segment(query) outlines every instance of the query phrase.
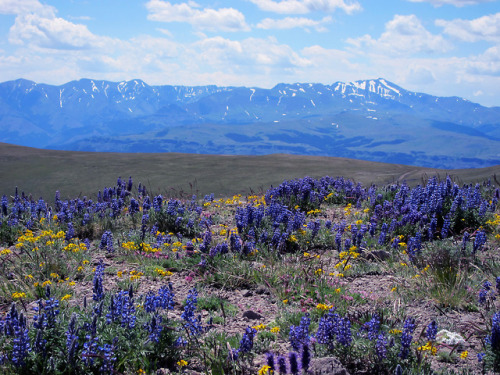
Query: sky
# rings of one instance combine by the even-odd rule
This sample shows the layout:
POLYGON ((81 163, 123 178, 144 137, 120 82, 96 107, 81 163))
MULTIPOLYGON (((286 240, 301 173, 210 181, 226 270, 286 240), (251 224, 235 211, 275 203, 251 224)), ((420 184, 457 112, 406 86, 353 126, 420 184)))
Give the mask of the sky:
POLYGON ((279 83, 318 83, 329 84, 367 79, 384 78, 406 89, 441 96, 459 96, 486 106, 500 106, 500 0, 154 0, 0 0, 0 82, 24 78, 37 82, 58 85, 83 78, 114 81, 141 79, 150 85, 195 85, 242 86, 270 88, 279 83))

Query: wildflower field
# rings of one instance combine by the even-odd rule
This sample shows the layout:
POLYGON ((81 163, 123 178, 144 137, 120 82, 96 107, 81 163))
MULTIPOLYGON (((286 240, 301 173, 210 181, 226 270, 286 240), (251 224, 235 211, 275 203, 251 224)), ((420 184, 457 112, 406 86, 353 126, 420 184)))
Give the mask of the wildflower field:
POLYGON ((497 208, 500 191, 491 181, 471 185, 458 184, 449 177, 442 180, 432 176, 425 184, 411 187, 404 183, 385 186, 364 186, 349 179, 325 177, 317 179, 307 177, 284 182, 260 195, 236 196, 220 199, 210 196, 173 199, 149 193, 144 186, 122 178, 91 197, 62 200, 57 192, 53 200, 36 199, 16 191, 0 200, 0 372, 7 374, 321 374, 475 374, 500 372, 500 212, 497 208))

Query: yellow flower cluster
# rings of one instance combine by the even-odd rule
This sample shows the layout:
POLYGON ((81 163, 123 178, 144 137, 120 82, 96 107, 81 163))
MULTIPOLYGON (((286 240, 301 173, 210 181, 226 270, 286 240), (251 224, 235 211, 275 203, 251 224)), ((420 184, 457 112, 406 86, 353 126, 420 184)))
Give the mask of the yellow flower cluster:
POLYGON ((12 298, 15 299, 25 298, 26 297, 26 293, 22 292, 15 292, 12 294, 12 298))
POLYGON ((131 271, 130 272, 130 278, 129 276, 130 281, 140 280, 141 277, 145 275, 144 274, 143 272, 139 272, 135 270, 131 271))
POLYGON ((155 271, 158 275, 166 277, 169 276, 173 275, 173 273, 169 271, 165 271, 159 268, 156 268, 155 271))
POLYGON ((254 329, 258 331, 260 331, 265 330, 267 326, 263 324, 260 324, 256 326, 251 327, 254 329))
POLYGON ((77 244, 73 243, 69 243, 69 244, 62 248, 63 251, 72 252, 76 253, 80 251, 86 251, 87 249, 86 245, 83 243, 77 244))
POLYGON ((332 305, 328 305, 321 303, 320 303, 316 305, 316 308, 319 310, 329 310, 334 306, 332 305))
POLYGON ((128 250, 135 251, 133 250, 138 250, 138 247, 135 242, 131 241, 127 242, 122 243, 122 247, 128 250))
POLYGON ((188 364, 188 362, 184 360, 181 360, 177 362, 177 365, 182 368, 183 367, 187 366, 188 364))
POLYGON ((259 207, 261 205, 266 205, 265 200, 265 196, 262 196, 252 195, 247 198, 248 203, 252 203, 255 207, 259 207))
POLYGON ((324 274, 326 272, 322 271, 324 270, 320 268, 316 270, 315 271, 315 275, 320 276, 324 274))
POLYGON ((350 202, 344 209, 344 214, 347 216, 351 215, 352 204, 350 202))
POLYGON ((49 245, 53 244, 55 239, 63 239, 66 235, 64 231, 60 231, 55 233, 51 230, 43 230, 38 236, 34 236, 33 232, 28 229, 24 234, 20 236, 17 240, 16 248, 20 248, 24 246, 25 243, 31 243, 33 244, 41 240, 45 240, 45 245, 49 245))
POLYGON ((269 365, 263 365, 261 369, 258 370, 258 375, 269 375, 273 373, 273 371, 269 365))
POLYGON ((433 346, 431 342, 427 342, 427 344, 423 346, 418 347, 417 350, 422 351, 430 351, 432 355, 436 355, 437 352, 437 348, 433 346))
POLYGON ((495 214, 495 218, 494 220, 490 220, 486 221, 486 224, 489 225, 497 226, 500 225, 500 214, 495 214))
POLYGON ((9 249, 3 249, 0 251, 0 255, 4 255, 11 254, 11 250, 9 249))
POLYGON ((308 217, 310 215, 315 215, 321 213, 321 210, 319 209, 313 209, 315 210, 311 210, 307 212, 308 217))

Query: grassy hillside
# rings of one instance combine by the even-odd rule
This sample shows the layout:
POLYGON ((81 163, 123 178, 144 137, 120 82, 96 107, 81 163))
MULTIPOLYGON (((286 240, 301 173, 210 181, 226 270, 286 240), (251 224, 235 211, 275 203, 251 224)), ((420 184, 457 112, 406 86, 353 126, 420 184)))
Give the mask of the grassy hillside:
POLYGON ((143 154, 121 153, 98 153, 43 150, 0 143, 0 194, 12 195, 16 186, 22 191, 48 199, 52 198, 56 190, 60 190, 61 196, 66 198, 93 194, 104 187, 114 185, 118 176, 125 178, 132 176, 135 182, 145 184, 151 192, 167 195, 193 194, 202 195, 212 193, 221 196, 265 190, 271 185, 276 186, 284 180, 306 176, 319 177, 326 175, 347 177, 366 184, 375 183, 379 185, 405 180, 410 184, 419 183, 428 176, 437 174, 443 176, 450 174, 462 182, 471 182, 480 181, 500 173, 500 166, 477 169, 443 170, 393 164, 378 163, 342 158, 287 155, 280 154, 261 156, 232 156, 168 153, 143 154))

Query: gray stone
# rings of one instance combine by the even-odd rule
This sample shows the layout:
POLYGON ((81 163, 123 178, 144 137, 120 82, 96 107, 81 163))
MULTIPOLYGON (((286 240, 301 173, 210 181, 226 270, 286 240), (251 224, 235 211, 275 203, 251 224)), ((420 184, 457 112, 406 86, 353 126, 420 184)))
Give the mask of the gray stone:
POLYGON ((317 375, 350 375, 348 371, 344 368, 338 359, 334 357, 324 357, 320 358, 312 358, 311 363, 308 374, 317 375))
POLYGON ((264 287, 260 287, 256 289, 256 293, 260 295, 264 294, 268 295, 270 294, 269 290, 268 290, 264 287))
POLYGON ((386 251, 382 250, 374 250, 376 251, 366 252, 364 255, 367 260, 376 261, 382 261, 386 260, 390 258, 390 253, 386 251))
POLYGON ((252 291, 248 290, 242 290, 241 292, 243 297, 249 297, 253 295, 252 291))
POLYGON ((245 317, 249 319, 254 320, 262 319, 263 317, 263 316, 251 310, 250 310, 243 312, 243 317, 245 317))

